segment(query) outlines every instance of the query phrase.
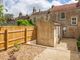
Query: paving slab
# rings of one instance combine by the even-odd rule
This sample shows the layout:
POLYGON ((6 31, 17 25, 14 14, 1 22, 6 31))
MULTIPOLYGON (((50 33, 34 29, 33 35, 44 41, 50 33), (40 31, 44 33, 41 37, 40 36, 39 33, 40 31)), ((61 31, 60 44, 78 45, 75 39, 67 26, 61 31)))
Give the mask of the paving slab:
POLYGON ((64 51, 53 49, 47 49, 44 51, 39 55, 34 58, 34 60, 70 60, 70 51, 64 51))
POLYGON ((52 48, 53 47, 47 47, 47 49, 46 49, 41 53, 34 58, 34 60, 80 60, 80 57, 78 52, 77 51, 77 47, 76 49, 77 45, 76 44, 77 40, 75 39, 69 39, 65 38, 67 39, 62 39, 61 43, 52 48))

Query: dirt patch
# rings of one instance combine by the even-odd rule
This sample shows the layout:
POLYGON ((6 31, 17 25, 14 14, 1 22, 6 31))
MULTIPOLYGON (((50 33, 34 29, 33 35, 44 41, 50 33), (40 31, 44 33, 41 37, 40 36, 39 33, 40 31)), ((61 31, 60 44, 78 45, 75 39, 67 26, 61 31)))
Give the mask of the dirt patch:
MULTIPOLYGON (((46 49, 47 48, 43 46, 33 45, 22 45, 21 44, 20 49, 17 53, 16 51, 14 55, 16 58, 16 60, 33 60, 35 56, 37 56, 38 55, 46 49)), ((12 49, 13 48, 9 49, 6 51, 0 52, 0 60, 8 60, 9 58, 8 52, 12 49)))

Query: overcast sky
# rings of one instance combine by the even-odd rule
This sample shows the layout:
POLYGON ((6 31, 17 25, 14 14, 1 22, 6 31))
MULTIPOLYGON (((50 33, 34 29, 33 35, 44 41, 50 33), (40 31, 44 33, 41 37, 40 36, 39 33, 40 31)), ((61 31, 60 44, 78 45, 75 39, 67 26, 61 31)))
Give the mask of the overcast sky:
POLYGON ((53 5, 57 6, 58 5, 68 4, 72 3, 76 3, 78 1, 72 0, 3 0, 5 9, 9 10, 8 11, 7 13, 11 13, 15 15, 15 16, 19 16, 18 15, 21 11, 23 14, 24 15, 33 13, 32 12, 33 7, 36 7, 37 11, 40 9, 43 10, 47 10, 48 9, 53 5))

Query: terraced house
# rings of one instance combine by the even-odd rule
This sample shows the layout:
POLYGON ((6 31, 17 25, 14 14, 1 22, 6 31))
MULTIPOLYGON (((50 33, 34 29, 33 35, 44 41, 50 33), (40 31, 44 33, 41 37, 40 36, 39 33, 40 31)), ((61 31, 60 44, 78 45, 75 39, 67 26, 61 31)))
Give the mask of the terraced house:
POLYGON ((44 18, 46 20, 52 20, 61 24, 61 27, 62 37, 73 38, 77 38, 80 34, 80 4, 80 0, 79 1, 79 2, 70 4, 67 4, 59 6, 52 6, 52 8, 51 8, 47 11, 43 11, 42 13, 39 9, 39 12, 36 12, 35 11, 34 9, 33 12, 34 12, 36 13, 32 13, 34 14, 31 15, 31 18, 34 22, 34 20, 38 21, 38 19, 40 19, 44 18))
POLYGON ((80 28, 79 30, 80 26, 80 0, 78 3, 68 4, 60 6, 54 6, 53 10, 52 8, 55 18, 54 16, 54 20, 55 20, 61 24, 62 25, 62 29, 63 35, 62 33, 63 37, 74 37, 74 38, 78 36, 80 32, 80 28))

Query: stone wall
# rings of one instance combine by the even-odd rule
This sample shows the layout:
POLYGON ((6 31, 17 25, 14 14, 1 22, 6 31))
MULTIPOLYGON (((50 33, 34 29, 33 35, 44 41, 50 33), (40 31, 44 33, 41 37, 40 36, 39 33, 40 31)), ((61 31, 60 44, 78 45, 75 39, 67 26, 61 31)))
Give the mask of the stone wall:
POLYGON ((58 44, 61 37, 61 34, 60 36, 61 32, 59 29, 60 25, 57 24, 59 23, 55 24, 56 23, 51 20, 44 20, 43 18, 39 20, 38 20, 36 25, 37 27, 37 41, 36 39, 37 43, 38 44, 48 46, 56 46, 58 44), (60 34, 59 35, 59 33, 60 33, 60 34))
MULTIPOLYGON (((51 10, 49 16, 49 18, 50 20, 55 21, 61 24, 62 26, 62 35, 63 33, 63 28, 66 27, 66 33, 65 31, 63 37, 76 38, 80 35, 80 9, 73 9, 75 10, 71 10, 61 11, 57 11, 51 10), (75 25, 71 25, 71 17, 73 16, 77 16, 78 17, 78 21, 77 25, 73 26, 75 25), (66 16, 66 19, 64 20, 60 20, 60 15, 58 15, 62 12, 65 12, 66 16)), ((35 19, 38 20, 42 17, 46 19, 44 20, 49 19, 47 18, 44 17, 46 16, 47 17, 48 14, 45 14, 41 13, 43 14, 39 14, 31 15, 37 18, 35 19)))
MULTIPOLYGON (((58 11, 54 12, 54 16, 53 14, 54 20, 55 20, 63 26, 61 27, 66 27, 66 31, 63 36, 64 37, 68 37, 77 38, 80 33, 77 33, 80 31, 79 27, 80 29, 80 16, 79 11, 75 10, 70 10, 68 11, 58 11), (77 25, 71 25, 71 17, 73 16, 77 16, 78 17, 78 21, 77 25), (62 12, 65 12, 66 16, 66 19, 64 20, 60 20, 60 16, 59 18, 60 15, 58 15, 62 12)), ((63 30, 62 29, 62 31, 63 31, 63 30)))
POLYGON ((39 20, 37 23, 37 44, 49 46, 54 46, 54 29, 51 28, 55 26, 53 24, 53 26, 49 23, 51 22, 39 20))

